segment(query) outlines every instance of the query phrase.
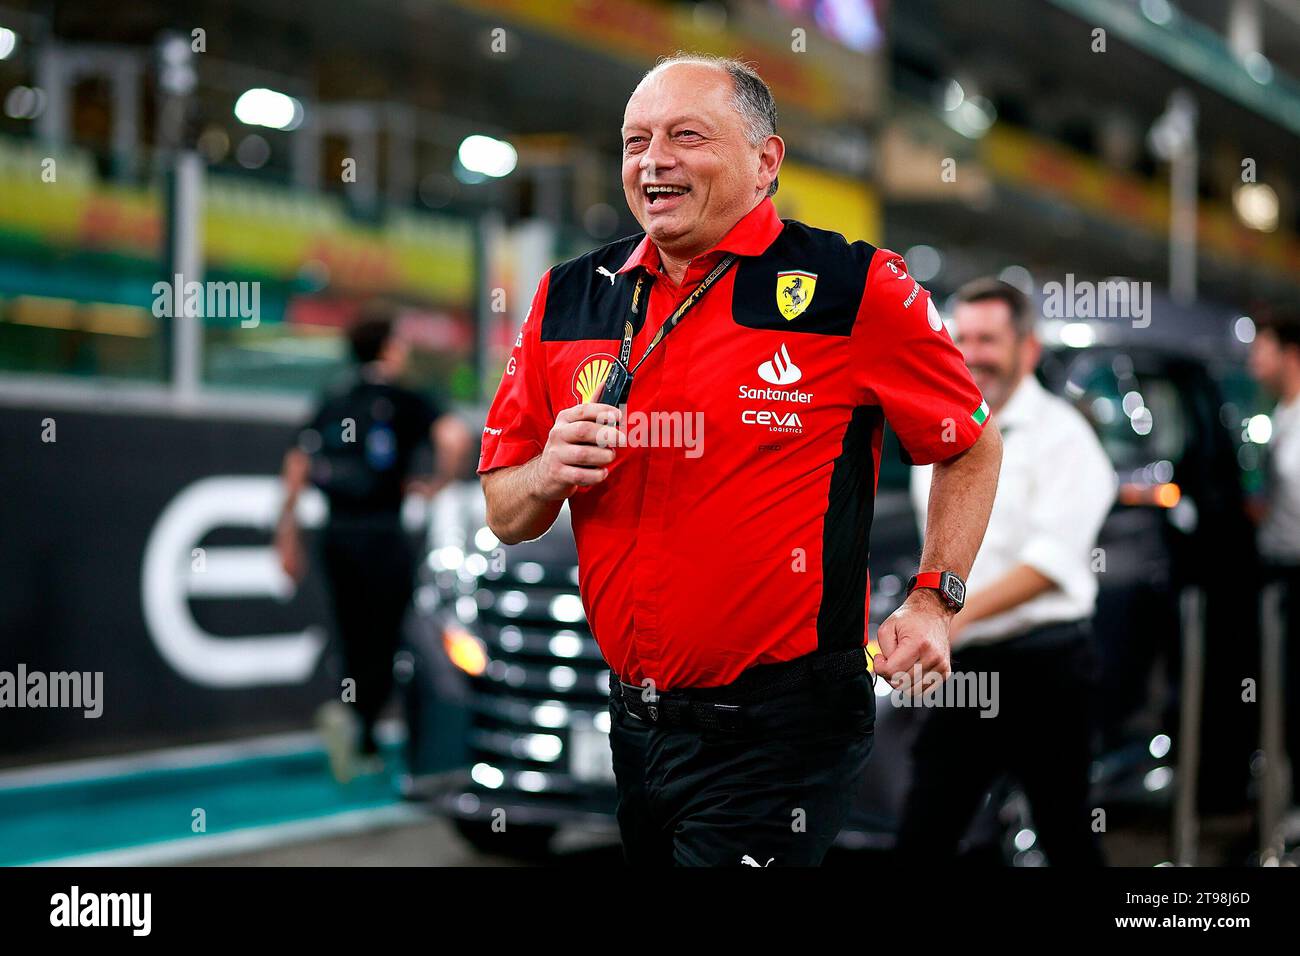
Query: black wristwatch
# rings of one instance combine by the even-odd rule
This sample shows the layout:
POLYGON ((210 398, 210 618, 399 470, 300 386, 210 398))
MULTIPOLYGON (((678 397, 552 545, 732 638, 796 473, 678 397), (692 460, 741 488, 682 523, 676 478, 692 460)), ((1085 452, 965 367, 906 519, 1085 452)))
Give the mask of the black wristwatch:
POLYGON ((942 572, 922 572, 914 575, 908 580, 907 592, 909 596, 917 587, 937 590, 942 600, 954 611, 960 611, 964 605, 966 590, 965 582, 953 572, 944 571, 942 572))

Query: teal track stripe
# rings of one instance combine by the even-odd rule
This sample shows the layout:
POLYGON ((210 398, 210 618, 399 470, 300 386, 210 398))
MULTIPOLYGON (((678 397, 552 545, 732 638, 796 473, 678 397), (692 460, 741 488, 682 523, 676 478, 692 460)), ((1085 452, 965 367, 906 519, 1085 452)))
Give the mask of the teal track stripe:
POLYGON ((205 835, 325 817, 348 811, 387 806, 401 802, 392 780, 400 761, 400 746, 385 748, 386 772, 340 785, 331 778, 324 750, 317 747, 188 766, 105 774, 72 781, 0 788, 0 865, 21 865, 179 840, 202 841, 205 835), (194 811, 201 808, 206 814, 206 834, 193 832, 194 811))

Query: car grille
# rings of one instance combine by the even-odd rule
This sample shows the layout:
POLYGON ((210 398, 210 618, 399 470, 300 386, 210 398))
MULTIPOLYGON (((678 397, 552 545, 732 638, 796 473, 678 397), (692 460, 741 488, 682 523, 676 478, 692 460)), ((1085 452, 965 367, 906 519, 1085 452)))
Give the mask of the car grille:
POLYGON ((505 571, 483 573, 454 600, 454 617, 485 644, 488 662, 483 674, 472 678, 470 744, 473 780, 486 790, 523 792, 536 799, 562 799, 569 803, 608 802, 608 716, 609 670, 586 623, 573 566, 543 566, 534 562, 512 562, 505 571))

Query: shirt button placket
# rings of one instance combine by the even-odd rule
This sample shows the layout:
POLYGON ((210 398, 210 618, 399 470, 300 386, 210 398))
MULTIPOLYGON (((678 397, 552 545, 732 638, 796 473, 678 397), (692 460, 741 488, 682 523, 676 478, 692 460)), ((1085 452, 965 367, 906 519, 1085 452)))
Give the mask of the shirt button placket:
MULTIPOLYGON (((640 450, 647 456, 646 480, 639 513, 635 546, 634 611, 634 641, 644 674, 657 680, 662 673, 662 647, 661 612, 665 557, 663 545, 664 521, 668 504, 672 449, 647 447, 640 450)), ((665 408, 671 394, 666 384, 671 378, 672 340, 664 339, 656 349, 657 354, 648 361, 658 364, 655 379, 659 384, 638 408, 646 413, 665 408)), ((666 304, 654 299, 646 324, 656 329, 679 304, 665 293, 666 304)))

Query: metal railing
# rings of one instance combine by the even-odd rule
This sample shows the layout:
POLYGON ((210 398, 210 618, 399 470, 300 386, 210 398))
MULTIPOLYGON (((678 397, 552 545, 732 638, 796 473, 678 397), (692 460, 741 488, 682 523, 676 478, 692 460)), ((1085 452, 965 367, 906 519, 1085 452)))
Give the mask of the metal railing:
POLYGON ((1260 727, 1263 768, 1259 789, 1260 860, 1262 865, 1277 865, 1286 850, 1285 816, 1291 800, 1290 769, 1285 740, 1286 688, 1284 636, 1283 583, 1273 580, 1261 592, 1261 678, 1260 683, 1261 719, 1260 727))

